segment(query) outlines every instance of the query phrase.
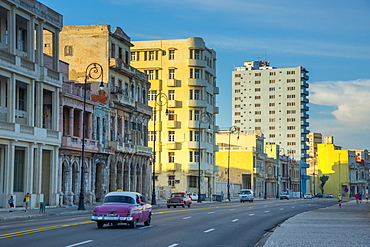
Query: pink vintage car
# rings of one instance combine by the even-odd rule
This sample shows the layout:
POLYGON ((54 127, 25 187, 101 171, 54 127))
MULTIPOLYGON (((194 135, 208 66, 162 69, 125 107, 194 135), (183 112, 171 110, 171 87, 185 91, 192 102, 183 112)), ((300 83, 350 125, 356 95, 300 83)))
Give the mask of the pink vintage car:
POLYGON ((140 193, 124 191, 117 191, 108 193, 105 198, 104 203, 100 206, 95 207, 93 213, 91 220, 96 221, 98 228, 102 228, 106 224, 111 224, 116 225, 119 223, 124 223, 129 224, 131 228, 135 228, 137 224, 143 222, 146 226, 150 225, 152 216, 152 206, 143 202, 142 201, 142 196, 140 193))

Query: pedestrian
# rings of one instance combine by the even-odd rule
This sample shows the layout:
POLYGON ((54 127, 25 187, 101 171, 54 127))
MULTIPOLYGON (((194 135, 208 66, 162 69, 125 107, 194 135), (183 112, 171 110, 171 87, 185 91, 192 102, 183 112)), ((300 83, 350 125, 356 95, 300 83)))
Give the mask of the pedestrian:
POLYGON ((104 191, 102 197, 101 196, 101 201, 103 204, 107 193, 105 192, 107 191, 104 191))
POLYGON ((10 208, 9 212, 13 212, 14 206, 14 199, 12 195, 8 201, 10 208))
POLYGON ((363 194, 359 193, 359 201, 361 204, 362 200, 362 195, 363 194))
POLYGON ((366 194, 365 199, 366 199, 366 203, 368 203, 369 196, 370 195, 366 194))
POLYGON ((342 199, 342 195, 340 194, 339 193, 337 199, 338 197, 338 204, 341 209, 342 203, 341 205, 342 199))
POLYGON ((25 212, 28 212, 29 207, 31 199, 31 195, 28 193, 24 196, 25 208, 25 212))
POLYGON ((359 194, 357 192, 355 195, 356 202, 358 205, 359 201, 359 194))
POLYGON ((223 201, 224 197, 224 192, 222 190, 220 194, 221 194, 221 201, 223 201))

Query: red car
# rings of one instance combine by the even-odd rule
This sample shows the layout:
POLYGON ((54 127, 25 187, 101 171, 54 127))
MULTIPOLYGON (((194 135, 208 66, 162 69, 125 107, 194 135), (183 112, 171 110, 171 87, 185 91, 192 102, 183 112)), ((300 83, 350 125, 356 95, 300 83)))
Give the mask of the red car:
POLYGON ((103 205, 95 207, 93 213, 91 220, 96 221, 98 228, 102 228, 106 224, 111 224, 116 225, 119 223, 124 223, 129 224, 131 228, 136 228, 137 223, 144 223, 145 226, 149 226, 151 222, 152 214, 152 206, 149 204, 145 204, 142 200, 142 195, 138 193, 134 192, 122 191, 117 192, 111 192, 106 195, 103 205))
POLYGON ((183 208, 186 206, 190 207, 192 201, 188 194, 187 194, 183 192, 178 192, 176 193, 172 193, 170 198, 167 201, 167 208, 170 208, 172 205, 175 209, 176 207, 177 206, 182 206, 183 208))

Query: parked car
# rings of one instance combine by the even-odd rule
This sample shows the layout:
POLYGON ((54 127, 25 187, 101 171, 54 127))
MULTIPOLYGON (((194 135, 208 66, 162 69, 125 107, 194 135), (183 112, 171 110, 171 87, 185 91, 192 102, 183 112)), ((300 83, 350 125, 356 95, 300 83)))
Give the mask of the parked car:
POLYGON ((192 201, 197 201, 198 199, 198 194, 196 193, 188 193, 188 194, 190 197, 192 201))
POLYGON ((134 192, 122 191, 117 192, 111 192, 106 195, 105 199, 103 204, 94 208, 93 213, 91 220, 96 221, 98 228, 102 228, 105 224, 111 224, 116 225, 119 223, 124 223, 128 224, 132 228, 136 228, 137 223, 143 223, 147 226, 150 225, 152 217, 152 205, 143 203, 143 198, 141 194, 134 192))
POLYGON ((192 200, 189 196, 189 195, 183 192, 179 192, 175 193, 172 193, 170 197, 167 201, 167 208, 170 208, 172 205, 175 209, 177 207, 175 206, 180 206, 184 207, 186 206, 190 207, 191 203, 192 205, 192 200))
POLYGON ((323 198, 323 194, 321 193, 316 193, 315 197, 319 198, 323 198))
POLYGON ((325 198, 333 198, 333 195, 331 194, 325 194, 325 198))
POLYGON ((281 192, 280 195, 280 200, 285 199, 289 200, 289 193, 287 192, 281 192))
POLYGON ((313 197, 313 195, 308 193, 306 194, 304 194, 304 199, 312 199, 313 197))
POLYGON ((252 190, 250 189, 242 189, 239 194, 240 202, 243 203, 246 201, 252 202, 253 204, 254 199, 254 195, 252 190))

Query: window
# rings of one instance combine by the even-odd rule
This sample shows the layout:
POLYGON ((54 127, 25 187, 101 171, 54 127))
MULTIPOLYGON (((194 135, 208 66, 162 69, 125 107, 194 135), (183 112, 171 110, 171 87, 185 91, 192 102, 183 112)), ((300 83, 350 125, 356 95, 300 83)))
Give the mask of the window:
POLYGON ((269 114, 275 114, 275 112, 276 111, 273 110, 269 111, 269 114))
POLYGON ((257 77, 260 77, 261 75, 261 73, 255 73, 256 78, 257 77))
POLYGON ((293 95, 287 95, 287 97, 288 99, 292 98, 296 98, 295 97, 294 93, 293 95))
POLYGON ((270 86, 269 91, 275 91, 275 87, 271 87, 270 86))
POLYGON ((201 50, 197 49, 191 49, 190 52, 190 59, 201 59, 201 50))
POLYGON ((193 100, 202 100, 202 95, 200 90, 194 89, 196 90, 191 89, 190 92, 190 99, 193 100))
POLYGON ((287 106, 295 106, 295 102, 287 102, 287 106))
POLYGON ((189 188, 197 188, 197 184, 198 178, 197 176, 189 176, 189 188))
POLYGON ((240 105, 236 105, 233 107, 237 108, 241 108, 241 106, 240 105))
POLYGON ((287 87, 287 91, 294 91, 295 89, 295 87, 287 87))
POLYGON ((287 145, 290 146, 295 146, 296 144, 296 142, 287 142, 287 145))
POLYGON ((241 101, 241 97, 235 97, 235 101, 241 101))
POLYGON ((20 192, 24 191, 24 185, 25 177, 24 179, 25 171, 25 150, 16 148, 15 150, 14 159, 14 177, 13 188, 14 192, 20 192))
POLYGON ((295 122, 295 118, 287 118, 287 122, 295 122))
POLYGON ((255 88, 255 92, 260 92, 261 90, 261 88, 255 88))
POLYGON ((269 138, 275 138, 275 134, 269 134, 269 138))
POLYGON ((287 75, 291 75, 295 74, 295 71, 287 71, 287 75))
POLYGON ((175 140, 175 131, 169 131, 168 134, 168 141, 170 142, 174 142, 175 140))
POLYGON ((254 130, 256 130, 260 131, 261 129, 261 127, 259 126, 254 128, 256 129, 254 130))
POLYGON ((27 89, 23 87, 19 87, 18 90, 18 104, 16 109, 23 111, 27 110, 26 109, 26 99, 27 89))
POLYGON ((270 85, 271 84, 276 83, 276 81, 274 80, 269 80, 270 85))
POLYGON ((175 90, 168 90, 168 100, 175 100, 175 90))
POLYGON ((242 114, 239 112, 235 112, 235 116, 240 116, 242 114))
POLYGON ((269 118, 269 122, 276 122, 276 118, 269 118))
POLYGON ((175 59, 175 50, 169 50, 169 60, 171 60, 175 59))
POLYGON ((174 163, 175 161, 175 153, 173 152, 169 152, 168 155, 168 162, 170 163, 174 163))
POLYGON ((64 49, 64 56, 73 56, 73 46, 65 46, 64 49))
POLYGON ((168 186, 174 187, 175 185, 175 175, 169 175, 168 178, 168 186))
POLYGON ((295 83, 295 79, 287 79, 287 83, 295 83))
POLYGON ((275 130, 275 126, 269 126, 269 130, 275 130))
POLYGON ((131 52, 131 59, 130 57, 131 61, 138 61, 136 60, 137 58, 136 52, 131 52))
POLYGON ((296 129, 295 126, 287 126, 287 130, 295 130, 296 129))
POLYGON ((242 121, 238 120, 233 121, 236 123, 240 123, 242 121))
POLYGON ((256 98, 254 99, 261 99, 261 96, 259 95, 254 97, 256 98))
POLYGON ((241 74, 235 74, 235 78, 241 78, 241 74))
POLYGON ((199 121, 200 117, 200 111, 198 110, 194 110, 194 119, 195 121, 199 121))
POLYGON ((276 74, 276 72, 270 72, 270 76, 275 76, 276 74))
POLYGON ((287 134, 287 138, 295 138, 296 136, 296 134, 287 134))
POLYGON ((296 110, 287 110, 287 114, 296 114, 296 110))
POLYGON ((118 52, 118 56, 121 60, 123 57, 123 51, 121 47, 120 46, 118 52))
POLYGON ((261 111, 255 111, 255 115, 261 115, 261 111))
POLYGON ((242 84, 239 82, 235 82, 235 86, 240 86, 242 84))
POLYGON ((254 84, 261 84, 261 81, 259 80, 254 82, 256 83, 254 84))
POLYGON ((275 107, 276 103, 269 103, 269 107, 275 107))
POLYGON ((275 99, 277 97, 274 95, 269 95, 269 99, 275 99))
POLYGON ((175 69, 169 69, 169 79, 175 79, 175 69))
POLYGON ((149 60, 155 60, 155 52, 153 51, 149 51, 149 60))
POLYGON ((155 90, 151 90, 153 91, 149 91, 148 94, 148 101, 155 101, 156 95, 157 95, 157 91, 155 90))
POLYGON ((259 103, 255 104, 255 107, 261 107, 261 105, 262 104, 259 103))
POLYGON ((258 123, 262 122, 261 119, 255 119, 255 122, 258 123))
POLYGON ((189 162, 198 162, 200 161, 199 157, 200 159, 199 155, 199 151, 190 151, 189 154, 190 158, 189 156, 189 162))
POLYGON ((176 115, 174 110, 168 110, 168 120, 171 121, 175 121, 176 119, 176 115))
POLYGON ((240 89, 236 89, 235 92, 236 93, 240 93, 240 89))
POLYGON ((115 44, 112 43, 111 46, 111 58, 115 58, 115 44))

